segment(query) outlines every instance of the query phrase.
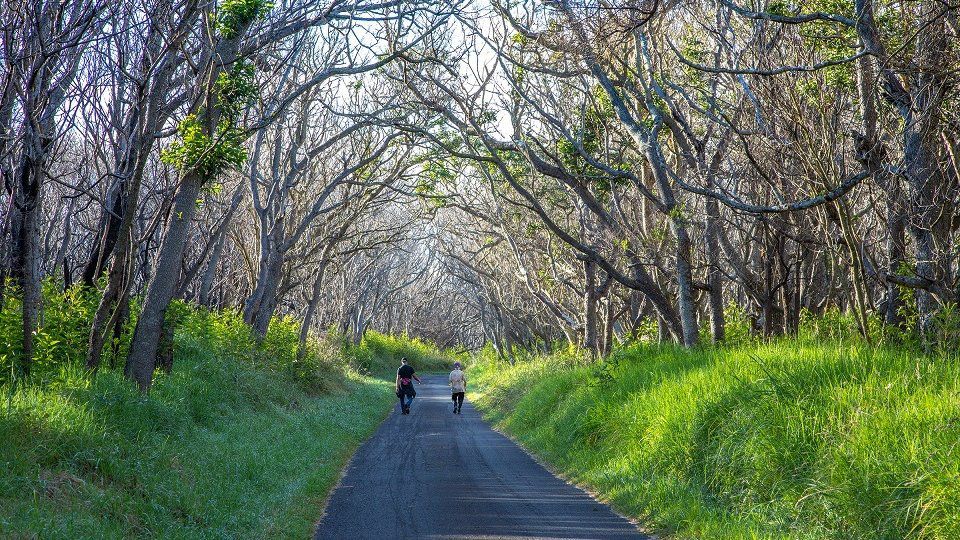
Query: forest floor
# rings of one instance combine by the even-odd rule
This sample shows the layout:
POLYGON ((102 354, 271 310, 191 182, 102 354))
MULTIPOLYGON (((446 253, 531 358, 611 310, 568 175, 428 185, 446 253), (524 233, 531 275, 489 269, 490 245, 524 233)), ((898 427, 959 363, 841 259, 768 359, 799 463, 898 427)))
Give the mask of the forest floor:
POLYGON ((635 345, 622 349, 604 362, 588 362, 569 354, 520 359, 512 366, 488 354, 471 365, 467 376, 474 384, 471 396, 485 417, 566 476, 598 493, 618 510, 673 538, 863 539, 960 538, 960 363, 953 352, 925 355, 906 349, 827 340, 786 340, 690 350, 667 346, 635 345))
POLYGON ((460 415, 453 414, 446 374, 423 377, 425 383, 416 387, 417 393, 410 415, 400 415, 398 405, 372 438, 361 446, 332 496, 317 530, 315 539, 461 538, 644 538, 630 522, 581 490, 555 477, 503 434, 495 432, 467 402, 460 415))

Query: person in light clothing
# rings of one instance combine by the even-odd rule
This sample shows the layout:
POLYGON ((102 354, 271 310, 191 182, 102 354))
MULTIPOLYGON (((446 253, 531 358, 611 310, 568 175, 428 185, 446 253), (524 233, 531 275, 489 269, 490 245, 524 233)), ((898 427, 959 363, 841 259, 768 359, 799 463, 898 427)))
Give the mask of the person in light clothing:
POLYGON ((454 403, 454 414, 461 414, 461 410, 464 398, 466 386, 466 379, 460 362, 455 362, 454 367, 449 376, 449 385, 451 386, 452 394, 452 399, 454 403))

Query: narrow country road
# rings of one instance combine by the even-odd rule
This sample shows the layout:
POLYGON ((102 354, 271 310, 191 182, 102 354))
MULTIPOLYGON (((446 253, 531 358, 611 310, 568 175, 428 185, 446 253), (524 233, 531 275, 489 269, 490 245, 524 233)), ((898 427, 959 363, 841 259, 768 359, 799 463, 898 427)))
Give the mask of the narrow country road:
POLYGON ((405 538, 644 538, 630 522, 619 516, 581 490, 562 481, 543 468, 513 442, 490 428, 468 402, 464 405, 462 415, 455 416, 444 376, 425 376, 409 416, 400 415, 398 406, 368 442, 361 446, 333 494, 317 529, 316 539, 405 538))

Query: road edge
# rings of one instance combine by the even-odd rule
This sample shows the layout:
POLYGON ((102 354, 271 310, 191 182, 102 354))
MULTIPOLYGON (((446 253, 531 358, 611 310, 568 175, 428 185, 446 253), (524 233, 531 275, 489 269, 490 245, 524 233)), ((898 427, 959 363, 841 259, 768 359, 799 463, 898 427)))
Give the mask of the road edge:
POLYGON ((467 399, 480 414, 481 420, 489 426, 491 430, 504 436, 518 447, 534 461, 555 477, 567 484, 583 492, 596 502, 606 507, 612 512, 632 524, 638 532, 646 536, 648 540, 666 540, 656 532, 645 528, 638 519, 625 514, 615 507, 612 502, 603 498, 600 493, 593 490, 587 485, 575 481, 551 464, 543 459, 513 436, 488 420, 486 411, 476 406, 474 400, 470 399, 470 394, 483 396, 483 392, 467 392, 467 399))
POLYGON ((318 508, 319 514, 312 527, 310 538, 313 539, 317 537, 319 532, 319 527, 325 517, 331 499, 333 494, 341 485, 343 480, 351 466, 360 448, 370 440, 376 433, 393 412, 396 404, 391 399, 390 406, 386 408, 382 416, 372 429, 369 434, 357 443, 351 450, 348 458, 341 467, 336 480, 330 487, 318 508))

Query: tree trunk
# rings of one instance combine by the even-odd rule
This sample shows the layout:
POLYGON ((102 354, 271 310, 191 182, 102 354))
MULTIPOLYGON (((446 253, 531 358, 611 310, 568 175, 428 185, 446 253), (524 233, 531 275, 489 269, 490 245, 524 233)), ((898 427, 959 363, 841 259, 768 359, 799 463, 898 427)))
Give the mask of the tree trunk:
MULTIPOLYGON (((115 312, 118 301, 128 284, 124 278, 130 274, 130 266, 133 262, 128 260, 129 246, 127 245, 113 258, 109 271, 107 285, 102 295, 94 316, 88 341, 86 364, 87 370, 96 371, 99 367, 111 317, 115 312)), ((125 240, 122 244, 129 244, 125 240)))
POLYGON ((282 250, 283 240, 283 221, 281 217, 275 223, 272 231, 263 236, 264 245, 260 246, 262 254, 255 289, 245 303, 244 310, 244 320, 252 326, 257 336, 261 339, 265 337, 271 320, 278 301, 278 292, 283 269, 284 255, 282 250))
MULTIPOLYGON (((117 319, 117 324, 122 324, 126 318, 121 315, 128 312, 130 306, 122 306, 122 302, 128 302, 134 264, 134 241, 135 229, 134 224, 144 170, 148 151, 152 146, 152 138, 151 143, 143 148, 138 148, 138 158, 131 171, 132 179, 125 185, 130 191, 124 195, 120 214, 122 218, 116 226, 117 234, 116 242, 111 244, 110 251, 116 253, 109 265, 106 285, 95 313, 88 340, 86 363, 87 369, 95 371, 99 366, 111 316, 117 319), (120 314, 115 313, 119 305, 122 310, 120 314)), ((110 363, 116 363, 115 357, 110 363)))
MULTIPOLYGON (((185 245, 197 207, 197 202, 203 183, 210 179, 207 172, 202 172, 190 163, 190 168, 183 173, 181 183, 173 199, 173 207, 165 229, 153 276, 147 290, 142 311, 134 332, 133 340, 124 371, 126 376, 136 381, 140 389, 145 392, 150 388, 157 360, 157 355, 166 312, 176 290, 182 265, 185 245)), ((199 116, 205 136, 213 138, 220 128, 224 115, 224 109, 214 88, 221 74, 238 59, 240 43, 254 20, 250 18, 233 30, 228 38, 221 37, 208 57, 211 65, 199 74, 196 88, 206 94, 205 99, 194 102, 190 112, 199 116)))
MULTIPOLYGON (((706 206, 706 223, 704 239, 708 266, 707 274, 708 299, 710 314, 711 334, 714 343, 719 343, 723 341, 725 336, 725 324, 723 298, 723 277, 720 265, 720 248, 718 231, 720 216, 718 203, 715 198, 708 197, 705 202, 706 206)), ((713 189, 712 183, 707 187, 713 189)))
POLYGON ((210 295, 220 262, 226 240, 226 234, 220 236, 208 261, 201 279, 198 292, 197 300, 200 305, 210 307, 211 303, 210 295))
POLYGON ((668 180, 665 163, 658 144, 653 140, 647 146, 646 156, 665 207, 676 243, 675 256, 675 277, 678 289, 678 309, 681 325, 683 346, 694 347, 699 341, 699 329, 696 317, 696 307, 693 292, 691 242, 682 209, 677 203, 673 189, 668 180))
POLYGON ((613 349, 614 337, 615 314, 612 290, 607 293, 605 305, 604 336, 601 351, 602 358, 610 355, 613 349))
POLYGON ((5 304, 6 296, 6 288, 10 263, 8 256, 8 246, 14 242, 12 238, 8 240, 9 232, 11 228, 13 217, 15 195, 11 194, 7 207, 0 222, 0 311, 5 304))
MULTIPOLYGON (((886 246, 888 266, 887 272, 894 275, 902 271, 906 260, 906 247, 905 243, 906 219, 901 205, 902 197, 898 179, 891 178, 891 184, 896 183, 898 187, 894 190, 888 190, 888 195, 886 212, 887 224, 887 237, 886 246)), ((903 309, 904 303, 900 290, 900 286, 892 282, 887 282, 886 287, 887 291, 884 318, 885 323, 889 325, 901 325, 904 321, 903 309)))
POLYGON ((678 298, 679 310, 683 334, 683 343, 687 348, 697 345, 699 338, 699 329, 696 317, 696 306, 693 294, 693 282, 691 260, 691 242, 682 217, 675 217, 671 219, 672 228, 676 237, 677 244, 676 251, 676 276, 678 288, 678 298))
POLYGON ((682 343, 683 335, 681 320, 675 308, 667 297, 656 284, 651 276, 645 269, 641 260, 636 255, 631 255, 631 262, 633 266, 632 277, 638 282, 648 285, 640 293, 653 306, 653 310, 657 313, 659 321, 663 326, 661 336, 665 342, 671 339, 682 343))
POLYGON ((264 276, 266 283, 261 302, 252 322, 252 326, 255 333, 261 340, 266 337, 270 324, 279 301, 278 294, 279 285, 282 275, 282 260, 276 260, 270 266, 270 272, 264 276))
MULTIPOLYGON (((118 300, 117 307, 113 319, 114 320, 112 332, 110 364, 111 369, 116 369, 119 356, 122 336, 124 328, 130 317, 130 285, 126 283, 118 300)), ((127 275, 128 280, 132 278, 132 273, 127 275)), ((128 263, 128 267, 133 266, 128 263)))
POLYGON ((42 300, 41 281, 39 263, 38 242, 40 210, 40 177, 43 173, 42 163, 26 155, 26 149, 18 170, 17 208, 14 244, 15 248, 14 269, 22 299, 22 349, 18 365, 18 371, 23 377, 30 374, 34 350, 34 335, 38 326, 42 300))
POLYGON ((319 305, 323 290, 323 282, 328 262, 325 256, 318 265, 317 274, 311 292, 311 297, 302 321, 299 336, 299 341, 298 358, 302 358, 306 351, 306 345, 309 331, 313 323, 313 318, 319 305))
POLYGON ((849 275, 853 291, 854 309, 856 319, 862 336, 869 342, 871 338, 869 327, 866 285, 859 245, 859 241, 856 237, 846 204, 842 201, 838 201, 836 206, 845 245, 847 246, 850 258, 850 270, 849 275))
POLYGON ((598 331, 597 288, 596 279, 597 265, 595 261, 589 260, 584 260, 584 319, 583 348, 592 356, 598 355, 598 331))
POLYGON ((149 390, 157 361, 157 355, 164 323, 165 314, 176 288, 181 268, 185 244, 197 206, 197 201, 203 181, 197 172, 191 171, 184 175, 181 185, 174 198, 172 211, 166 227, 152 279, 146 293, 142 310, 135 329, 130 353, 127 359, 124 372, 126 376, 134 380, 142 391, 149 390))
POLYGON ((102 273, 107 261, 113 253, 121 228, 121 223, 125 215, 125 202, 128 196, 127 189, 127 179, 124 174, 114 175, 115 182, 110 192, 110 204, 103 211, 98 228, 100 241, 94 243, 87 263, 81 278, 83 284, 88 287, 93 287, 102 273))
POLYGON ((952 208, 943 172, 940 168, 938 132, 942 117, 944 101, 949 94, 947 55, 942 52, 950 48, 949 36, 941 8, 934 3, 918 3, 919 14, 929 23, 916 37, 916 49, 912 63, 916 68, 903 77, 914 77, 905 85, 898 74, 887 66, 889 59, 875 21, 875 6, 873 0, 855 0, 857 32, 864 46, 880 63, 881 75, 877 78, 882 84, 884 97, 900 114, 904 126, 903 135, 904 175, 907 179, 910 221, 909 230, 915 245, 915 274, 924 284, 915 291, 921 332, 926 332, 937 307, 931 288, 947 293, 950 275, 946 263, 949 259, 949 221, 952 208))
MULTIPOLYGON (((889 172, 886 167, 888 157, 885 145, 880 141, 878 131, 878 113, 876 107, 876 74, 873 58, 868 56, 859 59, 857 64, 858 86, 863 121, 864 133, 856 139, 857 159, 873 176, 877 184, 881 186, 886 193, 886 213, 887 235, 886 241, 887 271, 888 275, 897 275, 901 272, 906 261, 905 234, 906 228, 906 218, 904 210, 904 194, 900 184, 900 179, 889 172)), ((889 325, 898 325, 903 323, 902 308, 904 304, 898 285, 888 280, 886 286, 884 322, 889 325)))

